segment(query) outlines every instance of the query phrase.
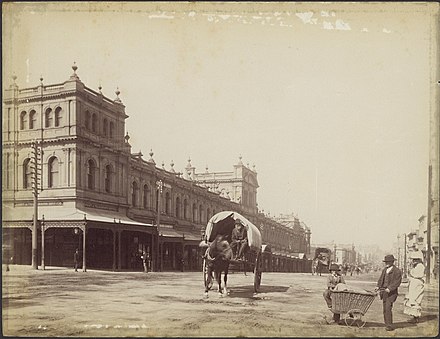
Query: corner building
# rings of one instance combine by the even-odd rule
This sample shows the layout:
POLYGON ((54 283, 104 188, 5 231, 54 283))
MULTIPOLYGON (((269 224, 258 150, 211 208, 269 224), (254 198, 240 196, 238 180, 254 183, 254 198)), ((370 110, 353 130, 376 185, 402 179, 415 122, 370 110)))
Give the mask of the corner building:
MULTIPOLYGON (((144 160, 142 153, 132 153, 128 135, 125 131, 125 121, 128 117, 117 89, 115 100, 85 86, 78 76, 74 64, 73 73, 66 82, 46 86, 41 77, 39 86, 20 89, 15 82, 3 93, 3 224, 3 252, 14 264, 31 264, 34 204, 33 199, 33 180, 32 143, 37 142, 41 150, 38 207, 38 265, 73 266, 73 254, 77 248, 81 255, 84 271, 87 267, 120 270, 142 270, 141 256, 143 251, 150 254, 152 269, 159 269, 159 256, 162 256, 162 270, 200 270, 201 260, 198 245, 207 222, 212 215, 223 210, 233 210, 242 214, 260 228, 264 242, 280 252, 265 258, 265 270, 277 270, 277 255, 294 260, 294 252, 306 252, 310 247, 310 230, 297 250, 288 246, 285 237, 294 230, 257 211, 257 172, 239 161, 232 172, 211 172, 197 173, 189 159, 185 174, 175 172, 173 162, 168 169, 156 166, 151 150, 148 160, 144 160)), ((307 270, 307 264, 302 263, 301 270, 307 270)))

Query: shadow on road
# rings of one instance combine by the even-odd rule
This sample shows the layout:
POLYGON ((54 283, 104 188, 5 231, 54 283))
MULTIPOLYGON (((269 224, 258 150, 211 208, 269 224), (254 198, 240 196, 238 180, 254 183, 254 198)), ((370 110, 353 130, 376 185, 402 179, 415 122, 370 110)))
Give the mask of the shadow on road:
POLYGON ((230 287, 230 292, 229 297, 246 298, 255 299, 259 299, 259 294, 264 293, 282 292, 286 292, 287 291, 289 287, 287 286, 273 286, 269 285, 261 286, 260 289, 259 293, 255 294, 253 285, 249 285, 247 286, 235 286, 231 288, 230 287))

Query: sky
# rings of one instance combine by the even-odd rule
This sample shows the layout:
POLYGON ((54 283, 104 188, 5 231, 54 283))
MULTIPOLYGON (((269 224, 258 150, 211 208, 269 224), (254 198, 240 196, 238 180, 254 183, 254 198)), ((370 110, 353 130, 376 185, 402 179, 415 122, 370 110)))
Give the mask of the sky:
POLYGON ((41 75, 45 84, 62 83, 71 75, 73 61, 78 67, 77 74, 86 86, 95 90, 101 85, 103 94, 114 100, 117 87, 127 112, 126 128, 131 138, 132 152, 142 151, 146 160, 151 149, 158 167, 164 162, 167 170, 173 160, 175 170, 182 171, 190 158, 197 171, 231 171, 241 155, 244 164, 255 165, 260 186, 257 197, 259 209, 274 216, 293 213, 312 229, 312 243, 335 242, 363 245, 376 244, 385 249, 390 248, 398 235, 417 227, 419 217, 427 212, 427 179, 429 155, 429 119, 434 48, 433 27, 434 4, 412 3, 383 4, 329 3, 216 3, 66 4, 3 4, 3 84, 8 87, 15 73, 19 87, 38 86, 41 75))

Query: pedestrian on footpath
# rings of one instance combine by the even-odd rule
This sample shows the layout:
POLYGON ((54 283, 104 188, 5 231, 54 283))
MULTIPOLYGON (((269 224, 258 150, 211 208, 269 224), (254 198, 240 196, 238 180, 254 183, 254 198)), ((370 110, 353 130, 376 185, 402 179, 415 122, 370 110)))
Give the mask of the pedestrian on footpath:
POLYGON ((386 267, 383 270, 377 284, 375 291, 379 291, 380 298, 383 302, 383 308, 384 322, 386 326, 386 331, 394 331, 393 322, 392 310, 393 304, 396 300, 398 295, 398 287, 400 286, 402 278, 402 274, 401 270, 394 265, 395 259, 393 255, 386 255, 383 261, 386 267))
MULTIPOLYGON (((337 284, 341 283, 345 284, 345 282, 344 277, 340 274, 340 270, 339 265, 335 264, 331 264, 329 269, 330 273, 327 278, 327 289, 323 292, 323 296, 326 302, 329 309, 331 310, 332 308, 332 300, 331 298, 332 292, 335 288, 337 284)), ((330 324, 337 323, 335 324, 339 323, 340 319, 340 314, 338 313, 333 313, 333 317, 332 321, 326 321, 330 324)))
POLYGON ((78 249, 76 249, 74 255, 74 268, 75 272, 79 271, 76 269, 78 269, 79 261, 79 253, 78 249))
POLYGON ((423 255, 421 251, 410 252, 411 266, 413 267, 410 269, 408 274, 409 278, 408 294, 405 296, 404 305, 404 313, 413 317, 408 322, 414 323, 418 323, 421 315, 421 303, 424 295, 425 279, 425 267, 423 264, 423 255))
POLYGON ((144 251, 143 252, 141 258, 142 260, 144 273, 148 273, 148 268, 149 256, 148 252, 144 251))

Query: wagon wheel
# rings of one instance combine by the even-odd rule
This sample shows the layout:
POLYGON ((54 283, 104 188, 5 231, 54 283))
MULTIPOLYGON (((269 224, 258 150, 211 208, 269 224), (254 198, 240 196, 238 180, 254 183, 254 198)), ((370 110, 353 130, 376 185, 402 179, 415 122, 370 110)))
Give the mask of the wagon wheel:
POLYGON ((254 289, 255 293, 258 293, 260 289, 262 274, 261 251, 257 255, 255 262, 254 273, 254 289))
POLYGON ((361 328, 365 325, 366 321, 362 319, 363 313, 363 312, 358 309, 352 309, 348 311, 345 318, 345 322, 347 326, 355 326, 355 325, 360 328, 361 328))
POLYGON ((213 278, 208 285, 208 262, 206 258, 204 258, 203 261, 203 273, 204 285, 209 291, 212 287, 213 283, 213 278))

